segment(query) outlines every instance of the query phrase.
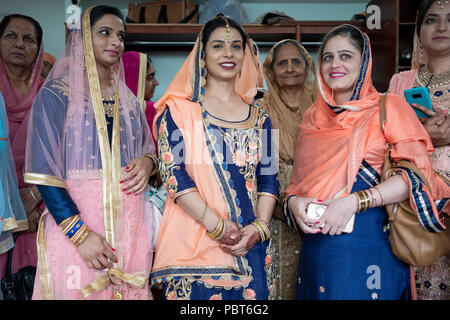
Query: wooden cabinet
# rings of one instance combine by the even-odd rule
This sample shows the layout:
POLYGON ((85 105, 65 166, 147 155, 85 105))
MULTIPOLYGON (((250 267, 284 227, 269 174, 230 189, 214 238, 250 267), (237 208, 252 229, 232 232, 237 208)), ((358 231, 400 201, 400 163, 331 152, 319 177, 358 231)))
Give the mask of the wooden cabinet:
POLYGON ((371 40, 373 56, 373 69, 372 76, 375 87, 380 91, 387 91, 390 80, 394 74, 411 68, 411 63, 416 14, 422 0, 371 0, 367 6, 376 5, 380 7, 381 29, 366 30, 371 40))
MULTIPOLYGON (((178 50, 188 50, 192 47, 197 35, 201 30, 202 24, 135 24, 129 23, 126 27, 126 50, 145 50, 146 47, 151 47, 152 50, 166 50, 170 48, 178 50)), ((246 31, 259 46, 271 46, 276 42, 288 38, 303 42, 320 42, 325 34, 333 28, 344 23, 350 23, 355 25, 364 30, 366 25, 362 22, 346 21, 293 21, 274 25, 244 24, 243 27, 246 31)))

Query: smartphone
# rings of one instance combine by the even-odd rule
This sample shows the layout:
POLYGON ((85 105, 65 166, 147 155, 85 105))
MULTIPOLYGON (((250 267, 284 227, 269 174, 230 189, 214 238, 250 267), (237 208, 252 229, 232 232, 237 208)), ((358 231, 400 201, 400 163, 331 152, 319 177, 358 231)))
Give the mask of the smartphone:
MULTIPOLYGON (((404 95, 407 102, 412 106, 413 103, 415 103, 423 106, 430 109, 430 110, 434 110, 433 109, 431 98, 428 89, 424 87, 418 87, 414 88, 404 90, 404 95)), ((413 107, 418 117, 428 118, 430 117, 421 111, 413 107)))
MULTIPOLYGON (((307 208, 307 216, 312 219, 317 220, 324 214, 327 208, 326 206, 312 203, 310 203, 307 208)), ((346 233, 350 233, 353 231, 354 219, 355 215, 352 215, 351 219, 348 222, 346 226, 343 230, 342 232, 346 233)))

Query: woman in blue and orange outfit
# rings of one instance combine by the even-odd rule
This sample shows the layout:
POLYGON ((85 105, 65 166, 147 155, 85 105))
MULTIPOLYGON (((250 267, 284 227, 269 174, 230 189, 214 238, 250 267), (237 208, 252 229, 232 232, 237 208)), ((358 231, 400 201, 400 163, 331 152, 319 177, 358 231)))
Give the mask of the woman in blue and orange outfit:
POLYGON ((418 216, 425 217, 424 224, 427 228, 439 231, 444 229, 434 200, 445 199, 442 211, 449 213, 448 199, 450 195, 450 188, 436 175, 431 166, 429 155, 433 148, 430 140, 411 107, 399 96, 392 94, 386 96, 386 120, 383 131, 380 125, 379 107, 381 94, 376 91, 371 80, 372 58, 368 36, 352 25, 342 25, 331 31, 325 38, 319 51, 317 74, 319 93, 316 102, 306 111, 300 127, 291 185, 286 189, 285 212, 292 226, 300 228, 305 234, 299 262, 297 292, 297 299, 409 299, 415 295, 411 286, 410 267, 395 257, 390 247, 387 218, 384 205, 409 200, 413 208, 418 208, 418 216), (415 171, 403 168, 395 175, 380 183, 380 175, 385 158, 386 141, 392 145, 391 157, 395 160, 408 160, 416 165, 430 183, 432 190, 427 190, 415 171), (320 219, 309 218, 305 212, 309 203, 323 204, 328 207, 320 219), (342 233, 345 226, 354 217, 354 224, 352 233, 342 233))
POLYGON ((161 162, 161 175, 169 193, 161 226, 151 278, 154 283, 163 282, 165 299, 268 299, 273 295, 274 282, 268 243, 270 219, 278 196, 277 161, 272 155, 271 123, 265 111, 253 102, 257 87, 261 85, 262 75, 257 48, 240 26, 226 16, 218 15, 205 24, 198 37, 194 48, 164 95, 156 104, 158 111, 153 131, 158 132, 158 151, 161 162))

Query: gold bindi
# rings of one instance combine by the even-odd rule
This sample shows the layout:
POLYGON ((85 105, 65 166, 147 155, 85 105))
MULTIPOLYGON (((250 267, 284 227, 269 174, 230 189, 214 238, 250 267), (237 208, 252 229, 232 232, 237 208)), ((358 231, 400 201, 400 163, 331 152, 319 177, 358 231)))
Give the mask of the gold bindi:
POLYGON ((440 7, 442 9, 444 9, 444 5, 445 7, 448 3, 448 0, 438 0, 437 3, 440 7))
POLYGON ((226 21, 226 25, 224 30, 223 31, 223 38, 226 40, 231 40, 233 36, 233 32, 230 27, 227 19, 226 21))

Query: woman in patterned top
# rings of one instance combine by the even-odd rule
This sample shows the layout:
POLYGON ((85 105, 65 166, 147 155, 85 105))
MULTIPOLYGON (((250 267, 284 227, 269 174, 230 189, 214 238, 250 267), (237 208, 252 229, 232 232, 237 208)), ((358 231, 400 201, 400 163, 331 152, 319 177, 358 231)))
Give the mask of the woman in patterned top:
POLYGON ((273 293, 274 281, 268 242, 271 215, 278 196, 277 164, 272 151, 271 123, 265 111, 253 101, 262 77, 257 48, 241 27, 228 17, 218 15, 205 24, 198 37, 194 48, 162 98, 156 103, 157 113, 154 129, 158 136, 158 151, 161 162, 161 175, 169 193, 161 225, 151 277, 153 283, 163 282, 165 299, 269 299, 273 293))

